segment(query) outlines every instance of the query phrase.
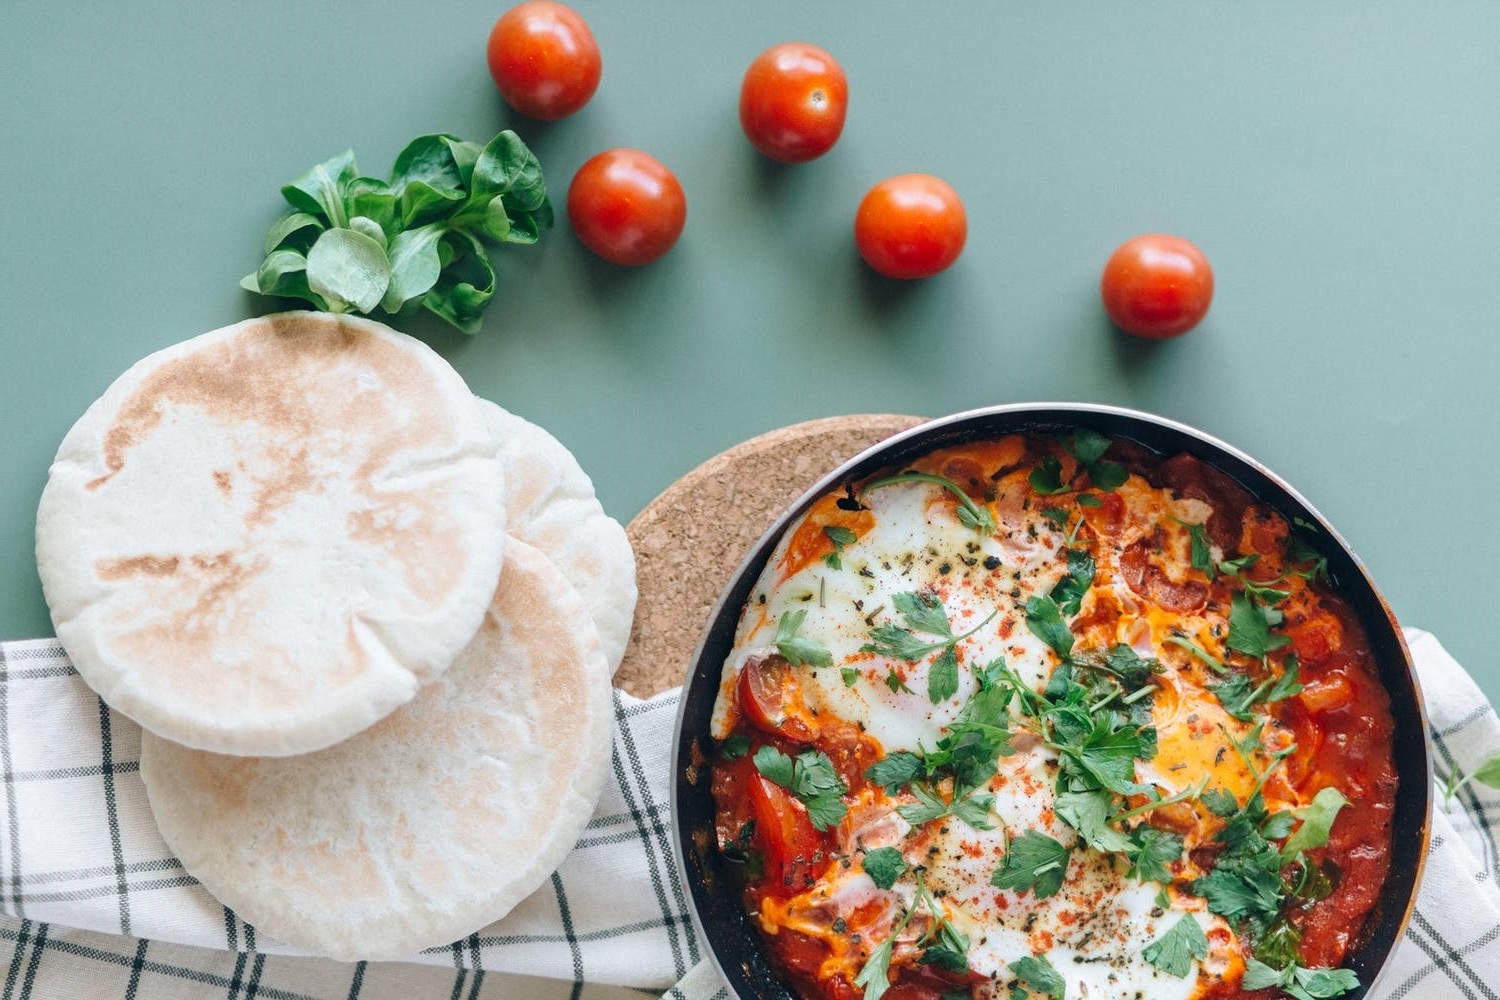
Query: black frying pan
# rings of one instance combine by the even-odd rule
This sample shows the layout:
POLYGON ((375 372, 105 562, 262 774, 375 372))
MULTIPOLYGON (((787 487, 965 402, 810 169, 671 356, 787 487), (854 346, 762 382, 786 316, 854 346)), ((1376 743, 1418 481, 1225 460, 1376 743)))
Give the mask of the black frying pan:
POLYGON ((1400 781, 1396 802, 1390 874, 1381 898, 1345 963, 1357 972, 1364 987, 1345 996, 1357 1000, 1372 986, 1410 918, 1428 845, 1430 818, 1430 766, 1425 715, 1410 656, 1394 617, 1361 564, 1332 526, 1299 494, 1260 463, 1228 445, 1187 426, 1138 411, 1088 404, 1015 404, 970 411, 922 424, 867 450, 830 473, 781 516, 752 549, 713 609, 682 694, 675 747, 672 810, 678 863, 696 921, 732 994, 744 1000, 795 1000, 770 971, 758 934, 744 914, 741 888, 733 868, 716 850, 708 765, 715 749, 708 731, 722 666, 731 648, 739 614, 781 534, 819 495, 939 448, 1021 432, 1052 433, 1084 428, 1135 442, 1166 457, 1185 451, 1220 471, 1288 519, 1299 518, 1320 526, 1331 580, 1359 615, 1390 696, 1395 725, 1395 759, 1400 781))

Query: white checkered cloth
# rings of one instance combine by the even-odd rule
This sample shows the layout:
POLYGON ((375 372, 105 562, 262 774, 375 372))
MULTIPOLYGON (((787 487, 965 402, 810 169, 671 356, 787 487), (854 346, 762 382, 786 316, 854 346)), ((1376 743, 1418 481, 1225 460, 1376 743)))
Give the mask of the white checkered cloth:
MULTIPOLYGON (((674 872, 668 804, 676 691, 643 702, 618 693, 612 776, 595 816, 558 872, 508 917, 461 942, 412 956, 409 962, 344 964, 302 956, 260 935, 217 902, 172 858, 155 829, 138 771, 138 727, 105 708, 80 679, 55 640, 0 643, 0 933, 0 998, 122 997, 131 1000, 252 1000, 493 1000, 499 998, 606 1000, 662 995, 679 1000, 714 1000, 728 996, 689 920, 685 893, 674 872)), ((1373 998, 1495 998, 1500 978, 1500 892, 1494 819, 1500 816, 1500 792, 1470 784, 1435 818, 1431 853, 1415 916, 1373 998)), ((1428 633, 1408 631, 1428 703, 1440 783, 1455 765, 1466 770, 1500 750, 1500 720, 1467 675, 1428 633)))

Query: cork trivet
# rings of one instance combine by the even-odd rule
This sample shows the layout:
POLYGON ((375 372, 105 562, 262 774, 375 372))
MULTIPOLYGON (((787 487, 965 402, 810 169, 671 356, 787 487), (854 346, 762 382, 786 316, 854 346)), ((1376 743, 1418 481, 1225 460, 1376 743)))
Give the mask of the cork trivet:
POLYGON ((778 516, 822 476, 873 444, 921 422, 921 417, 872 413, 819 419, 767 432, 713 457, 668 487, 627 525, 627 534, 636 554, 639 595, 631 636, 614 684, 633 695, 647 697, 682 684, 714 603, 750 549, 778 516))

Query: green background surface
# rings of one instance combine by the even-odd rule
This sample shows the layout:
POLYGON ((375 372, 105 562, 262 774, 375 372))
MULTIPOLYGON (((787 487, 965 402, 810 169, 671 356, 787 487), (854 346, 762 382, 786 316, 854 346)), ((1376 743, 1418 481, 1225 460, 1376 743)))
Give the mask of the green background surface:
POLYGON ((480 393, 545 426, 577 453, 610 513, 626 521, 674 479, 718 451, 765 430, 813 417, 878 410, 934 415, 1002 401, 1089 400, 1145 408, 1197 426, 1257 456, 1320 507, 1362 557, 1403 622, 1432 630, 1496 697, 1494 559, 1500 552, 1496 318, 1500 318, 1500 6, 1491 2, 822 4, 579 3, 605 54, 602 88, 582 113, 556 124, 528 122, 503 107, 486 72, 483 43, 505 3, 16 4, 0 13, 0 350, 5 360, 0 402, 0 639, 49 633, 32 550, 33 514, 51 456, 74 418, 137 358, 184 338, 276 307, 238 288, 282 206, 278 188, 313 164, 352 146, 365 173, 382 175, 410 137, 443 130, 479 141, 514 126, 539 155, 559 204, 577 165, 608 146, 642 147, 676 170, 689 198, 688 228, 674 252, 645 270, 618 269, 590 257, 562 223, 538 247, 495 251, 500 290, 480 334, 470 340, 425 317, 397 324, 436 346, 480 393), (789 39, 817 41, 843 61, 852 92, 844 138, 824 159, 789 169, 759 158, 740 135, 735 107, 742 70, 767 45, 789 39), (1216 268, 1217 296, 1205 324, 1174 343, 1136 343, 1111 330, 1097 299, 1098 270, 1115 245, 1142 231, 1172 231, 1197 241, 1216 268), (940 174, 966 199, 971 239, 954 269, 925 283, 891 284, 866 271, 851 246, 854 207, 876 180, 909 170, 940 174))

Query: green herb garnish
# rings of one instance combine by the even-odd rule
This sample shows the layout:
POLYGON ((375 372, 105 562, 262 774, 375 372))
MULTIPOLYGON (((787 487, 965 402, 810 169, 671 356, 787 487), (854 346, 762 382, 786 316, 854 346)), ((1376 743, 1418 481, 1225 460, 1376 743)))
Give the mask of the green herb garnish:
POLYGON ((908 866, 900 850, 894 847, 882 847, 865 852, 863 866, 865 871, 879 888, 886 890, 891 889, 897 879, 907 870, 908 866))
POLYGON ((918 482, 941 486, 954 496, 958 502, 957 515, 961 523, 983 535, 993 534, 996 529, 995 521, 987 506, 978 505, 961 486, 947 478, 936 474, 916 472, 906 472, 870 482, 859 491, 860 498, 876 489, 896 484, 918 482))
POLYGON ((805 751, 793 759, 773 746, 765 745, 756 750, 753 759, 754 765, 762 776, 793 793, 806 807, 815 828, 821 831, 829 829, 843 819, 847 811, 841 797, 847 791, 847 787, 826 755, 818 751, 805 751))
POLYGON ((1022 982, 1029 991, 1041 994, 1052 1000, 1064 1000, 1066 984, 1062 976, 1051 964, 1044 954, 1040 956, 1025 956, 1008 965, 1009 970, 1022 982))
MULTIPOLYGON (((941 602, 934 594, 920 592, 905 592, 894 595, 893 604, 905 623, 905 628, 888 622, 875 627, 869 633, 870 641, 861 647, 861 652, 872 652, 882 656, 916 663, 935 650, 942 650, 928 670, 928 693, 931 703, 936 704, 953 696, 958 690, 958 666, 955 644, 972 635, 998 615, 998 608, 974 627, 960 635, 953 635, 951 623, 941 602), (938 636, 937 640, 925 640, 918 637, 917 632, 938 636)), ((898 679, 893 670, 888 677, 898 679)), ((910 690, 902 683, 899 689, 910 690)))
POLYGON ((823 562, 832 569, 842 569, 841 556, 844 548, 856 542, 858 537, 853 530, 842 526, 830 525, 823 528, 824 533, 834 547, 832 551, 824 556, 823 562))
POLYGON ((1473 781, 1477 781, 1492 788, 1500 789, 1500 753, 1482 762, 1473 772, 1465 775, 1455 764, 1445 785, 1444 794, 1445 809, 1450 803, 1453 797, 1462 787, 1473 781))
POLYGON ((1193 959, 1202 960, 1208 955, 1208 942, 1202 927, 1191 914, 1184 914, 1168 931, 1145 948, 1141 955, 1155 967, 1169 975, 1182 978, 1191 971, 1193 959))
POLYGON ((1275 969, 1252 957, 1248 962, 1242 985, 1244 989, 1250 990, 1277 987, 1296 1000, 1331 1000, 1359 987, 1360 983, 1357 973, 1347 969, 1308 969, 1294 963, 1280 970, 1275 969))
POLYGON ((389 181, 361 176, 351 150, 316 166, 281 189, 292 209, 272 226, 265 241, 263 261, 240 285, 260 294, 302 299, 323 311, 395 314, 420 305, 467 334, 479 331, 482 312, 495 294, 495 273, 483 243, 531 244, 554 222, 539 161, 514 132, 507 129, 483 146, 442 133, 415 138, 396 158, 389 181))
POLYGON ((793 666, 811 665, 817 667, 830 667, 833 661, 831 651, 820 642, 797 635, 807 615, 807 609, 803 608, 782 614, 778 619, 776 636, 774 642, 779 653, 793 666))
POLYGON ((1021 891, 1031 890, 1037 899, 1044 899, 1056 894, 1062 887, 1071 850, 1052 837, 1035 830, 1029 830, 1012 839, 1001 866, 992 874, 991 883, 996 886, 1021 891))

